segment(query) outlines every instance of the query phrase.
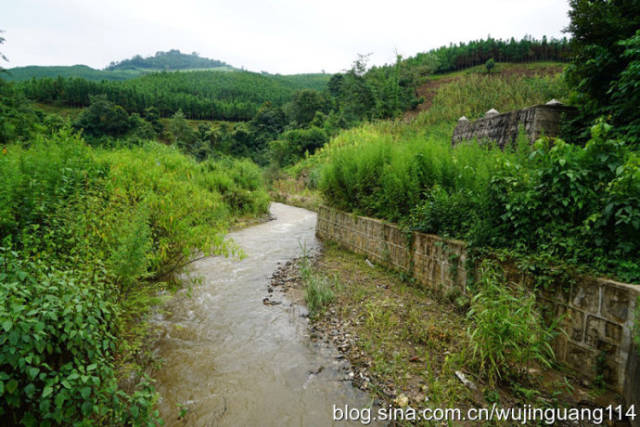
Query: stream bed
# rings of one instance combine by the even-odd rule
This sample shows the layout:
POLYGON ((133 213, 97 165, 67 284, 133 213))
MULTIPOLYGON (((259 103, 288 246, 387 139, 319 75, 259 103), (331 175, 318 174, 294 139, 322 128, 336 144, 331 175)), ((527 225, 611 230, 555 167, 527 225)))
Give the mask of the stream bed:
POLYGON ((315 237, 316 214, 309 211, 273 202, 270 209, 273 220, 228 234, 246 253, 246 258, 208 257, 192 264, 190 273, 201 277, 202 283, 179 292, 153 320, 162 332, 154 350, 165 362, 155 375, 157 389, 161 396, 158 406, 166 425, 215 426, 323 426, 341 424, 332 421, 332 405, 362 408, 371 404, 369 397, 345 380, 345 362, 340 359, 339 352, 330 345, 309 340, 306 309, 288 301, 282 294, 273 294, 271 299, 282 304, 266 306, 263 302, 270 278, 280 264, 303 254, 303 248, 311 252, 317 250, 320 244, 315 237))

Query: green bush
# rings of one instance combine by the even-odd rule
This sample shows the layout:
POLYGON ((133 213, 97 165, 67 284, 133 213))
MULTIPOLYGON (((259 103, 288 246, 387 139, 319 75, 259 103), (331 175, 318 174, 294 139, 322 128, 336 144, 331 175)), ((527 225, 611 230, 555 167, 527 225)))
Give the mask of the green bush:
POLYGON ((0 287, 0 416, 11 424, 66 423, 123 425, 141 424, 157 420, 153 408, 155 394, 150 384, 140 375, 136 389, 126 393, 117 387, 118 368, 135 357, 136 345, 122 339, 130 334, 128 321, 144 316, 145 305, 138 303, 146 288, 151 295, 159 279, 183 266, 198 254, 229 254, 236 248, 224 239, 227 228, 237 216, 265 214, 269 201, 258 167, 249 161, 209 161, 201 163, 171 147, 149 142, 132 148, 92 149, 79 137, 64 130, 52 137, 38 137, 25 148, 15 144, 6 146, 0 157, 0 287))
POLYGON ((269 196, 265 190, 262 172, 260 168, 249 160, 245 159, 226 158, 218 161, 209 160, 200 164, 198 169, 202 172, 201 184, 210 190, 219 193, 224 201, 232 210, 236 216, 248 215, 260 215, 267 212, 269 203, 269 196))
POLYGON ((269 156, 272 162, 280 166, 284 166, 289 165, 309 154, 313 154, 317 150, 323 146, 329 139, 326 131, 318 127, 313 126, 307 129, 297 129, 289 130, 283 133, 280 140, 272 141, 269 145, 269 156))
POLYGON ((115 374, 113 354, 117 347, 116 330, 118 310, 104 271, 95 271, 92 275, 80 270, 59 271, 40 261, 35 262, 23 260, 19 253, 5 248, 0 248, 0 329, 0 393, 3 403, 0 407, 0 417, 11 424, 36 425, 40 423, 61 424, 76 421, 101 420, 116 424, 138 423, 150 418, 153 394, 148 388, 139 392, 135 397, 143 397, 141 406, 136 403, 134 397, 118 391, 115 374))
POLYGON ((15 90, 13 85, 7 83, 0 77, 0 144, 5 144, 11 141, 24 141, 29 139, 43 130, 43 126, 39 122, 39 118, 36 112, 30 107, 29 102, 22 94, 15 90))
POLYGON ((112 136, 122 136, 132 129, 132 123, 126 110, 120 106, 113 103, 107 100, 106 96, 93 96, 91 100, 90 106, 82 112, 74 123, 76 129, 83 130, 84 134, 91 137, 112 136))

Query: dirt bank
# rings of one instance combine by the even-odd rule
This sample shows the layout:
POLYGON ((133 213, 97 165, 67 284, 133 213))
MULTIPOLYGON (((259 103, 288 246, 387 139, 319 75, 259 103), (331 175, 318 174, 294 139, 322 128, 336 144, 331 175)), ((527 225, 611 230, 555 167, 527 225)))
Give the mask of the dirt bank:
MULTIPOLYGON (((528 374, 515 378, 505 378, 495 387, 490 386, 478 366, 473 363, 467 330, 471 324, 462 305, 444 298, 438 298, 406 281, 399 275, 375 266, 365 259, 329 244, 314 261, 314 274, 323 275, 332 281, 333 301, 309 323, 311 340, 334 344, 351 364, 350 371, 345 373, 346 379, 378 400, 378 405, 410 406, 414 408, 491 408, 494 404, 500 407, 516 407, 526 405, 543 408, 581 407, 592 408, 617 402, 618 397, 578 379, 566 371, 544 369, 533 365, 528 368, 528 374)), ((282 266, 273 276, 269 290, 281 289, 296 301, 304 300, 304 288, 296 262, 291 262, 282 266)), ((585 422, 566 425, 594 425, 585 422)))

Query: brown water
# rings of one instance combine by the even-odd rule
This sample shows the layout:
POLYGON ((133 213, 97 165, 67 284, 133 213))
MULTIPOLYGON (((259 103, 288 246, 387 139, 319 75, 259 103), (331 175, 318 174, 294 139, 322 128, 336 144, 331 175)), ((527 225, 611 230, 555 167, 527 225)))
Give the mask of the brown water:
POLYGON ((345 373, 343 363, 337 360, 338 352, 328 345, 311 342, 307 335, 307 320, 303 315, 305 310, 276 295, 271 299, 284 301, 281 305, 265 306, 262 301, 271 276, 279 264, 302 254, 302 245, 312 251, 320 246, 314 236, 316 216, 313 212, 273 202, 270 211, 275 220, 235 232, 229 235, 248 255, 243 260, 212 257, 201 260, 193 265, 194 272, 203 278, 203 283, 193 288, 190 297, 185 290, 173 299, 164 315, 158 315, 155 320, 164 332, 156 350, 165 362, 156 376, 158 390, 161 396, 159 407, 166 425, 212 426, 217 425, 250 426, 332 426, 332 404, 363 408, 371 403, 367 396, 344 381, 345 373), (179 420, 179 407, 186 409, 186 415, 179 420))

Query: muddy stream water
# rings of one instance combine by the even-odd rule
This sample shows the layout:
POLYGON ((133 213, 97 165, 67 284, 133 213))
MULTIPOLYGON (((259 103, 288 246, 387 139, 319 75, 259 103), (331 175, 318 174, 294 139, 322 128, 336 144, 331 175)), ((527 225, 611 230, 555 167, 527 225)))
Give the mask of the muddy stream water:
POLYGON ((302 254, 303 246, 312 251, 317 250, 320 244, 315 237, 316 213, 273 202, 270 209, 274 220, 234 232, 229 235, 246 253, 246 259, 211 257, 193 263, 191 271, 203 279, 188 292, 183 290, 153 319, 163 332, 155 350, 165 362, 155 376, 160 397, 159 407, 166 425, 223 426, 324 426, 343 423, 332 423, 333 404, 361 408, 370 405, 369 397, 345 380, 344 363, 334 347, 309 340, 304 308, 290 303, 283 295, 275 294, 270 298, 283 303, 271 306, 263 304, 270 278, 279 265, 302 254))

